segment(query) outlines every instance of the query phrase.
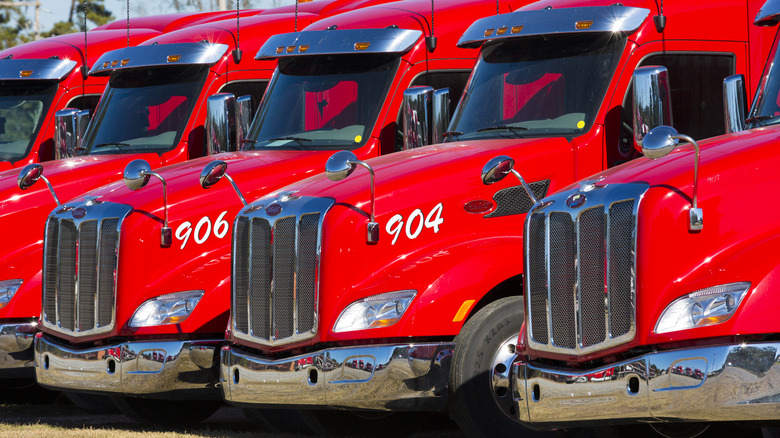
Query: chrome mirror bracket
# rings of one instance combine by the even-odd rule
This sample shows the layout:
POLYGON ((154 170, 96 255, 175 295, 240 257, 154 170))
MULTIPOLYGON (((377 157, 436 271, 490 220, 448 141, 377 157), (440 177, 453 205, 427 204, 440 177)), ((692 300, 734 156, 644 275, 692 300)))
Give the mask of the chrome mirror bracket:
POLYGON ((137 159, 130 162, 125 168, 123 174, 123 181, 128 188, 134 191, 141 189, 148 184, 150 177, 154 177, 160 180, 163 186, 163 206, 164 210, 163 225, 161 229, 161 238, 160 240, 161 246, 166 247, 172 245, 172 232, 168 222, 167 183, 163 177, 157 173, 152 171, 149 163, 141 159, 137 159))
POLYGON ((232 187, 244 206, 249 205, 232 178, 227 173, 227 163, 220 160, 216 160, 207 164, 202 171, 199 178, 200 184, 204 189, 208 189, 218 182, 223 177, 228 180, 232 187))
POLYGON ((379 231, 379 225, 375 220, 375 176, 373 168, 368 164, 362 161, 358 160, 355 154, 349 151, 340 151, 330 156, 326 162, 325 171, 327 177, 333 181, 339 181, 344 179, 352 173, 357 165, 359 165, 367 169, 370 175, 370 220, 367 226, 367 230, 366 237, 367 243, 378 243, 380 234, 379 231))
POLYGON ((514 169, 514 160, 510 157, 502 155, 503 156, 497 156, 489 160, 482 169, 482 180, 485 185, 489 185, 502 180, 511 172, 520 182, 527 194, 534 204, 537 204, 538 200, 528 184, 526 182, 519 172, 514 169))
POLYGON ((20 172, 17 181, 17 186, 22 190, 26 190, 36 183, 38 179, 42 179, 46 183, 53 198, 58 207, 62 205, 55 192, 52 185, 49 181, 43 174, 43 166, 38 163, 26 165, 20 172))
POLYGON ((698 171, 700 163, 700 149, 698 143, 692 138, 686 135, 680 134, 672 127, 662 125, 651 130, 645 137, 642 148, 644 153, 648 158, 653 159, 659 158, 667 155, 678 146, 679 140, 684 141, 693 145, 695 150, 694 175, 692 199, 691 207, 689 211, 689 216, 688 225, 689 231, 699 231, 703 229, 703 213, 702 209, 698 207, 698 171))

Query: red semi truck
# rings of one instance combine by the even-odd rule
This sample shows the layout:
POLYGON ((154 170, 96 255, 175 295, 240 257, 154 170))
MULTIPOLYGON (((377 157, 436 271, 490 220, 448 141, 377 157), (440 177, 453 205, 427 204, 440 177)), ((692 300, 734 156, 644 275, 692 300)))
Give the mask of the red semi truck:
MULTIPOLYGON (((88 33, 91 40, 101 41, 96 35, 112 35, 120 40, 117 49, 101 55, 91 42, 89 48, 91 72, 89 79, 104 83, 103 76, 110 74, 109 85, 86 132, 79 132, 71 114, 64 115, 56 122, 71 125, 67 135, 78 140, 62 144, 71 157, 45 162, 39 166, 23 169, 21 173, 34 177, 44 173, 54 188, 54 199, 43 183, 20 192, 17 168, 0 173, 0 227, 8 230, 45 224, 47 214, 58 202, 119 179, 124 166, 134 158, 144 157, 154 168, 205 155, 204 135, 205 103, 209 96, 218 93, 248 94, 259 102, 275 67, 275 61, 257 61, 248 55, 238 61, 233 52, 237 47, 237 25, 242 31, 241 48, 254 51, 272 34, 310 23, 320 16, 348 10, 357 2, 346 0, 300 4, 297 16, 292 6, 263 11, 240 10, 240 20, 236 22, 236 12, 226 12, 139 18, 132 20, 133 25, 157 29, 143 45, 126 48, 127 32, 110 23, 107 30, 88 33)), ((0 379, 18 374, 32 376, 32 337, 37 330, 41 306, 42 239, 36 233, 7 233, 4 237, 0 260, 0 379)), ((131 42, 138 42, 139 31, 131 31, 131 42)), ((0 60, 0 66, 12 60, 0 60)))
POLYGON ((53 37, 16 46, 0 52, 0 79, 2 86, 0 109, 0 121, 2 125, 0 137, 0 171, 32 163, 63 158, 54 147, 54 115, 56 111, 68 108, 93 111, 108 81, 105 77, 86 76, 87 69, 105 52, 127 46, 133 46, 154 36, 187 26, 227 18, 231 13, 219 12, 195 14, 175 14, 160 16, 132 18, 129 33, 126 20, 120 20, 98 27, 87 33, 77 33, 53 37))
MULTIPOLYGON (((526 299, 522 308, 526 321, 512 374, 518 420, 541 427, 575 427, 586 422, 606 424, 649 423, 665 436, 699 436, 712 424, 721 429, 725 422, 776 422, 778 405, 778 301, 773 291, 778 277, 777 208, 765 200, 776 177, 780 76, 777 71, 777 39, 746 119, 743 93, 727 94, 728 108, 730 134, 695 143, 682 128, 658 127, 645 136, 642 146, 646 157, 594 176, 541 200, 527 217, 525 227, 526 299), (761 214, 744 214, 744 209, 756 202, 763 206, 761 214), (610 375, 601 381, 589 378, 593 373, 610 375)), ((775 32, 780 16, 780 2, 766 2, 754 22, 775 32)), ((728 78, 725 89, 729 90, 734 78, 728 78)), ((512 311, 521 316, 519 303, 512 311)))
MULTIPOLYGON (((243 204, 225 180, 205 193, 197 179, 211 157, 160 168, 153 172, 132 162, 124 172, 128 187, 119 182, 91 192, 53 211, 47 222, 44 256, 42 326, 36 342, 36 376, 41 385, 66 390, 111 393, 125 412, 147 421, 166 422, 181 419, 203 406, 192 402, 185 413, 180 407, 183 399, 222 398, 218 385, 219 355, 229 312, 231 223, 243 204), (161 229, 171 229, 171 245, 161 244, 161 229), (67 255, 78 244, 78 254, 67 255)), ((431 3, 426 0, 409 0, 371 6, 366 2, 355 4, 361 8, 323 19, 300 32, 274 36, 260 49, 258 62, 280 62, 241 151, 216 156, 230 165, 232 178, 253 198, 318 172, 335 149, 352 148, 362 159, 390 153, 402 147, 398 121, 404 89, 418 84, 452 88, 457 96, 464 89, 478 50, 457 48, 455 42, 475 17, 496 14, 497 4, 487 0, 464 4, 454 0, 436 2, 435 27, 431 29, 431 3)), ((503 13, 511 11, 510 2, 497 5, 503 13)))
MULTIPOLYGON (((0 122, 3 132, 0 139, 0 169, 8 169, 40 161, 60 160, 71 156, 75 151, 55 147, 55 143, 61 146, 66 143, 55 141, 55 123, 55 112, 67 108, 66 113, 74 114, 81 110, 94 110, 108 82, 107 78, 93 75, 84 76, 89 65, 94 65, 104 52, 130 46, 174 30, 225 18, 229 13, 176 14, 133 18, 129 31, 125 20, 107 24, 88 32, 58 36, 17 46, 0 52, 0 80, 3 85, 0 95, 0 122)), ((37 316, 40 311, 40 295, 39 278, 40 238, 26 233, 8 233, 4 239, 0 269, 0 380, 19 377, 32 378, 32 339, 37 327, 37 316), (19 268, 31 263, 34 267, 29 270, 19 268)), ((0 202, 0 222, 8 230, 37 221, 44 224, 45 216, 38 206, 46 210, 52 201, 48 194, 36 198, 32 193, 21 194, 16 186, 18 170, 7 170, 0 174, 3 198, 0 202)), ((85 165, 75 160, 64 160, 68 174, 75 184, 92 184, 88 181, 79 181, 78 170, 85 165)), ((45 168, 58 164, 48 163, 45 168)))
MULTIPOLYGON (((278 189, 241 209, 234 224, 230 343, 222 349, 221 381, 225 399, 238 405, 308 408, 337 408, 351 410, 448 410, 468 436, 522 435, 510 386, 510 371, 523 318, 518 314, 523 294, 522 238, 517 232, 533 202, 520 184, 507 180, 486 186, 474 172, 499 153, 513 156, 536 198, 604 169, 634 158, 632 77, 637 83, 638 99, 648 107, 658 102, 668 73, 674 122, 698 139, 723 133, 721 81, 735 71, 755 80, 760 75, 749 67, 763 62, 771 46, 771 34, 749 25, 759 5, 735 2, 701 5, 678 1, 665 1, 662 13, 654 1, 599 2, 544 1, 524 6, 516 12, 477 20, 461 38, 461 47, 483 47, 467 88, 445 136, 448 142, 363 161, 350 152, 334 153, 324 174, 278 189)), ((664 119, 641 119, 640 134, 664 119)), ((410 122, 420 114, 411 110, 410 122)), ((412 124, 404 132, 417 133, 412 124)), ((240 187, 254 187, 250 179, 240 187)))

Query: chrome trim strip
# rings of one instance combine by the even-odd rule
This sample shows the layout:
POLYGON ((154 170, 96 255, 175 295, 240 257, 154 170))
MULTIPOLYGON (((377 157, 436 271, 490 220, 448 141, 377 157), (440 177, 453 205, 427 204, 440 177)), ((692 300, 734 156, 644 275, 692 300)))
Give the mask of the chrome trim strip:
MULTIPOLYGON (((247 238, 251 240, 248 244, 249 259, 248 270, 251 275, 251 260, 252 255, 251 232, 253 220, 257 218, 265 220, 269 223, 273 242, 276 223, 283 219, 295 217, 295 268, 293 282, 293 305, 294 331, 293 335, 277 340, 274 335, 273 325, 269 340, 254 336, 252 328, 251 292, 247 290, 246 306, 247 316, 247 333, 239 331, 236 326, 236 318, 232 310, 242 303, 236 302, 235 293, 231 292, 231 302, 234 307, 231 308, 231 333, 235 338, 256 345, 284 345, 312 338, 318 333, 318 307, 320 286, 319 279, 323 222, 327 212, 335 202, 333 199, 308 197, 299 197, 289 193, 282 193, 274 198, 261 199, 250 204, 239 212, 234 222, 234 229, 237 229, 238 220, 244 216, 247 220, 247 238), (298 332, 298 285, 297 280, 298 274, 300 227, 302 218, 308 214, 320 214, 317 231, 314 296, 314 324, 312 330, 298 332), (272 204, 281 205, 281 212, 274 215, 267 214, 265 208, 272 204)), ((269 317, 272 324, 276 323, 274 308, 276 289, 276 279, 273 247, 271 247, 270 260, 272 269, 269 302, 269 317)), ((231 279, 232 291, 237 290, 236 276, 232 274, 231 279)), ((232 269, 236 269, 237 258, 233 256, 232 269)), ((232 244, 234 253, 236 250, 236 241, 232 244)), ((246 284, 251 284, 251 278, 246 284)))
POLYGON ((225 44, 217 44, 205 42, 196 42, 192 43, 177 43, 153 45, 146 45, 127 47, 105 52, 97 61, 90 70, 89 75, 106 75, 114 71, 142 67, 189 65, 211 65, 219 61, 226 53, 229 47, 225 44), (168 56, 180 56, 176 61, 170 61, 168 56))
POLYGON ((0 378, 3 378, 3 371, 7 370, 29 368, 33 367, 33 360, 32 351, 33 339, 37 330, 37 322, 34 320, 28 322, 6 323, 0 323, 0 378))
MULTIPOLYGON (((55 308, 54 323, 49 321, 51 315, 46 314, 45 309, 47 291, 46 286, 46 281, 48 274, 47 263, 43 263, 42 276, 42 318, 43 328, 70 336, 86 336, 110 332, 114 328, 116 321, 116 308, 117 278, 113 283, 113 299, 111 305, 111 321, 107 326, 99 327, 99 308, 100 284, 96 282, 95 308, 95 318, 94 328, 82 331, 78 330, 79 306, 79 263, 80 251, 76 249, 73 284, 75 288, 74 297, 74 331, 60 325, 61 317, 60 301, 61 297, 61 279, 59 271, 62 243, 59 239, 62 235, 62 223, 66 220, 73 223, 75 227, 77 248, 79 241, 82 223, 89 221, 98 221, 97 244, 95 267, 98 271, 96 281, 98 280, 100 262, 100 237, 102 230, 100 226, 104 220, 113 218, 118 219, 116 229, 118 237, 114 247, 117 255, 114 272, 118 271, 122 221, 133 211, 132 206, 87 198, 85 201, 71 202, 56 208, 49 216, 46 222, 48 227, 49 219, 53 218, 58 222, 57 247, 57 283, 55 291, 55 308), (82 208, 86 211, 82 218, 75 218, 72 212, 78 208, 82 208)), ((44 241, 44 254, 51 250, 47 231, 44 241)))
POLYGON ((298 56, 371 53, 396 53, 400 54, 408 52, 423 35, 421 31, 416 30, 393 28, 384 28, 380 29, 341 29, 314 31, 307 31, 279 34, 270 37, 260 49, 254 59, 258 60, 267 59, 286 58, 298 56), (370 43, 367 48, 359 50, 354 46, 358 43, 370 43), (301 52, 302 46, 306 48, 301 52))
POLYGON ((77 63, 72 60, 50 59, 0 59, 0 80, 50 80, 61 81, 73 70, 77 63), (22 77, 22 71, 29 71, 30 75, 26 77, 22 77))
POLYGON ((506 14, 497 15, 483 18, 476 21, 466 30, 457 43, 458 47, 478 47, 487 42, 513 38, 547 34, 584 33, 600 32, 605 33, 623 33, 630 34, 638 29, 650 13, 650 9, 614 5, 609 6, 602 6, 531 10, 522 10, 506 14), (591 22, 589 26, 577 29, 577 23, 586 23, 591 22))
POLYGON ((586 370, 574 370, 539 366, 519 360, 513 364, 512 387, 520 421, 548 425, 594 421, 614 423, 626 423, 662 421, 722 421, 775 420, 780 406, 780 390, 776 383, 780 378, 780 343, 755 343, 683 349, 652 353, 602 367, 586 370))
POLYGON ((270 360, 231 345, 222 347, 220 374, 220 382, 225 399, 231 403, 249 405, 292 405, 325 406, 382 410, 443 410, 446 406, 450 358, 455 346, 451 343, 431 343, 363 346, 327 349, 284 359, 270 360))
POLYGON ((633 340, 636 332, 636 280, 638 211, 644 194, 649 188, 648 183, 634 183, 599 185, 590 181, 585 181, 578 188, 556 193, 541 200, 534 206, 526 217, 524 228, 524 244, 525 290, 531 292, 530 258, 528 254, 530 250, 530 221, 534 214, 545 214, 545 259, 547 299, 545 314, 547 315, 548 343, 542 343, 535 340, 531 322, 534 314, 530 297, 526 297, 527 337, 527 345, 537 351, 575 355, 583 355, 613 347, 633 340), (633 262, 631 268, 630 298, 632 303, 630 328, 627 333, 613 337, 611 327, 612 288, 608 288, 604 307, 610 311, 605 321, 607 337, 604 341, 583 348, 581 333, 581 295, 579 279, 581 266, 578 261, 587 256, 579 251, 579 218, 584 212, 593 208, 602 208, 607 217, 605 241, 605 256, 607 260, 605 275, 605 285, 610 286, 609 274, 610 258, 610 231, 609 212, 613 204, 634 199, 633 211, 632 250, 633 262), (574 323, 578 331, 576 335, 577 341, 575 349, 558 346, 554 340, 551 307, 551 242, 550 221, 551 213, 566 213, 576 226, 575 231, 577 257, 574 261, 576 281, 574 290, 575 296, 574 323), (587 199, 583 204, 575 207, 567 207, 566 200, 577 193, 586 195, 587 199))
POLYGON ((47 335, 39 334, 35 339, 35 371, 37 382, 46 387, 66 390, 145 395, 186 392, 189 399, 220 399, 220 393, 217 387, 218 370, 215 356, 224 340, 220 339, 205 340, 128 342, 97 347, 77 348, 59 343, 47 335))

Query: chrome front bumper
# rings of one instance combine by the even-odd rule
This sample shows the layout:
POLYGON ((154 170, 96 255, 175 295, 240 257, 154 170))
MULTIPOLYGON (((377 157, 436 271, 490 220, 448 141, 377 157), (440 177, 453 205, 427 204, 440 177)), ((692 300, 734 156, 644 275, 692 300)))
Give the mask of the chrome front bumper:
POLYGON ((520 422, 559 425, 573 422, 602 421, 617 423, 674 421, 691 421, 700 422, 725 421, 776 420, 780 409, 780 343, 761 343, 705 347, 652 353, 606 367, 579 372, 538 366, 518 360, 513 365, 513 391, 520 422))
POLYGON ((334 348, 279 360, 268 360, 233 345, 223 346, 222 351, 220 380, 225 400, 240 405, 302 405, 375 410, 443 410, 446 405, 449 370, 454 344, 448 343, 365 346, 334 348))
POLYGON ((61 344, 44 334, 38 334, 35 339, 35 372, 38 383, 44 386, 61 390, 140 395, 151 397, 194 399, 221 399, 221 393, 217 387, 218 365, 215 356, 224 340, 162 341, 130 342, 80 349, 61 344))
POLYGON ((28 322, 6 323, 0 323, 0 378, 6 377, 6 374, 14 374, 18 371, 28 369, 30 373, 32 372, 33 360, 33 355, 32 346, 34 337, 37 330, 37 322, 33 321, 28 322))

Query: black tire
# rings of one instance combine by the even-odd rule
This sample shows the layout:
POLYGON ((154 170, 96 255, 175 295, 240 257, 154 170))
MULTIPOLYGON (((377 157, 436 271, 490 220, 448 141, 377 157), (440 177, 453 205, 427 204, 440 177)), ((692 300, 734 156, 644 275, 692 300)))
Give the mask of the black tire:
POLYGON ((300 434, 312 434, 313 432, 308 426, 303 415, 301 410, 285 409, 269 409, 243 408, 244 415, 254 424, 258 426, 265 431, 269 432, 289 434, 291 433, 300 434))
POLYGON ((110 396, 83 393, 69 392, 65 392, 64 394, 67 399, 76 406, 87 412, 95 414, 110 414, 119 413, 118 409, 112 401, 110 396))
POLYGON ((522 297, 515 296, 501 299, 489 304, 474 315, 464 326, 456 338, 456 343, 450 375, 450 388, 449 409, 452 417, 466 436, 473 437, 526 437, 538 434, 526 428, 515 420, 515 408, 508 376, 514 356, 514 348, 524 320, 522 297), (494 385, 494 373, 497 378, 494 385))
POLYGON ((113 396, 112 400, 118 409, 126 416, 142 424, 151 425, 174 426, 192 425, 200 422, 209 417, 221 407, 222 403, 218 401, 163 400, 117 396, 113 396))

